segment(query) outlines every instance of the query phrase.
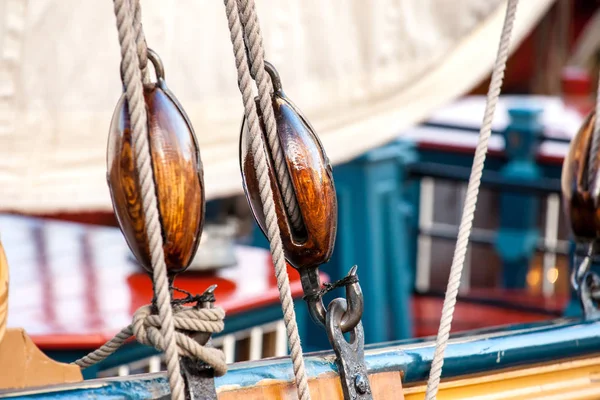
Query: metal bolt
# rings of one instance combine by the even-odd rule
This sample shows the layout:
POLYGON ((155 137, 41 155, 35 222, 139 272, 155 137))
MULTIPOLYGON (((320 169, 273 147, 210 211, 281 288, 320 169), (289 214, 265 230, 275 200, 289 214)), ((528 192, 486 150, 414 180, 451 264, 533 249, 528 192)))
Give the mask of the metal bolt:
POLYGON ((358 393, 362 394, 366 394, 368 390, 368 384, 365 377, 361 374, 357 374, 355 377, 354 384, 356 389, 358 393))

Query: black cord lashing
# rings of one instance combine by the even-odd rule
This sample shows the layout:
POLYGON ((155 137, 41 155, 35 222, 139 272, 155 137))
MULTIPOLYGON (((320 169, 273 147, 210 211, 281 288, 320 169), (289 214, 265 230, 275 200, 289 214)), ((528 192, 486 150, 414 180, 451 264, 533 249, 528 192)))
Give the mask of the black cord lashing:
MULTIPOLYGON (((213 291, 209 292, 198 295, 199 294, 194 295, 190 292, 176 287, 171 284, 169 288, 171 292, 172 291, 177 291, 187 296, 181 299, 171 299, 171 306, 180 306, 188 304, 195 303, 194 307, 200 308, 202 303, 210 302, 211 303, 215 303, 216 299, 213 291)), ((156 308, 156 299, 157 298, 153 297, 152 302, 153 307, 156 308)))
POLYGON ((302 298, 306 301, 313 301, 318 300, 324 296, 324 295, 333 290, 340 287, 344 287, 353 284, 358 283, 358 275, 350 275, 343 278, 332 283, 324 283, 322 288, 320 290, 310 293, 305 294, 302 298))

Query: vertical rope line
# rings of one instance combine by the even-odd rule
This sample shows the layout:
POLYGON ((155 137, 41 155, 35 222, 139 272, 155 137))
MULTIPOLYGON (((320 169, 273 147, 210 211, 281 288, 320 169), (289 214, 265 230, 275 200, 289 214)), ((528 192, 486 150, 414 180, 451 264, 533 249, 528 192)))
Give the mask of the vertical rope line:
POLYGON ((147 83, 150 79, 147 67, 148 59, 148 49, 142 25, 142 20, 140 0, 130 0, 133 17, 133 28, 135 32, 135 37, 139 61, 143 82, 147 83))
POLYGON ((275 171, 290 221, 294 229, 301 230, 303 222, 283 152, 280 145, 273 113, 271 93, 273 93, 273 86, 269 75, 264 70, 264 47, 254 0, 238 0, 238 9, 243 32, 245 37, 249 52, 250 73, 257 83, 260 107, 265 125, 268 144, 271 151, 275 171))
POLYGON ((444 361, 444 353, 447 346, 463 268, 477 202, 482 173, 485 161, 494 113, 500 93, 509 52, 511 34, 516 14, 518 0, 508 0, 505 18, 496 59, 486 100, 486 107, 470 176, 452 264, 439 327, 436 342, 435 352, 433 357, 430 374, 426 391, 426 400, 432 400, 436 399, 441 378, 441 374, 444 361))
POLYGON ((156 195, 149 143, 146 107, 143 92, 142 79, 136 42, 136 34, 133 27, 133 19, 130 2, 126 0, 114 0, 114 10, 116 18, 122 59, 122 77, 125 88, 132 133, 136 167, 139 173, 139 183, 141 192, 145 223, 151 257, 156 304, 161 324, 161 333, 164 339, 165 346, 164 350, 172 396, 175 400, 184 400, 184 382, 180 373, 179 356, 176 342, 168 280, 163 248, 162 230, 159 219, 158 203, 156 195))
POLYGON ((237 71, 239 88, 242 96, 249 132, 249 147, 254 157, 256 171, 259 183, 260 196, 265 218, 267 234, 269 241, 279 290, 293 366, 298 396, 301 400, 310 400, 310 395, 302 351, 288 276, 279 227, 277 221, 271 183, 269 178, 266 160, 267 156, 257 113, 252 86, 252 81, 249 70, 241 23, 236 0, 224 0, 237 71))

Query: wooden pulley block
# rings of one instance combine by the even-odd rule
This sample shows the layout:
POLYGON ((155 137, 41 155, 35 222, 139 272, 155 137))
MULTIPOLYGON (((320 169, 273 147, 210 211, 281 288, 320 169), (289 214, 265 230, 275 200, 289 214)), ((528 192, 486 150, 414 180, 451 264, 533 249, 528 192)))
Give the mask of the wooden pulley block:
MULTIPOLYGON (((149 142, 161 223, 162 227, 163 246, 167 268, 170 276, 186 269, 192 261, 200 241, 204 218, 205 207, 203 173, 199 149, 192 126, 184 110, 165 84, 163 67, 157 55, 149 49, 149 59, 153 62, 158 82, 143 86, 147 113, 149 142)), ((136 167, 134 147, 126 97, 124 93, 117 105, 112 119, 109 136, 107 156, 108 170, 107 178, 115 213, 122 231, 130 248, 142 266, 151 272, 151 262, 142 204, 142 194, 139 179, 139 172, 136 167)))
POLYGON ((600 237, 600 209, 597 205, 597 199, 594 199, 594 187, 589 185, 588 171, 590 162, 596 164, 596 174, 600 172, 600 159, 590 160, 590 151, 592 143, 595 119, 595 113, 591 112, 586 119, 575 137, 571 140, 569 151, 563 163, 561 182, 563 201, 565 212, 569 219, 575 237, 586 240, 593 240, 600 237))
MULTIPOLYGON (((272 101, 278 136, 289 175, 299 207, 303 223, 301 229, 294 229, 291 224, 277 180, 272 156, 267 157, 270 180, 274 196, 276 212, 286 258, 291 265, 298 269, 315 267, 328 261, 332 254, 335 241, 337 225, 337 201, 331 166, 321 142, 311 125, 298 108, 287 98, 282 89, 278 74, 272 65, 265 63, 266 70, 272 78, 274 90, 272 101)), ((260 197, 259 184, 255 169, 255 160, 251 150, 248 146, 248 128, 245 117, 241 127, 240 146, 240 163, 245 193, 254 216, 262 231, 266 234, 266 226, 260 197)), ((257 104, 265 144, 268 146, 260 109, 257 104)))

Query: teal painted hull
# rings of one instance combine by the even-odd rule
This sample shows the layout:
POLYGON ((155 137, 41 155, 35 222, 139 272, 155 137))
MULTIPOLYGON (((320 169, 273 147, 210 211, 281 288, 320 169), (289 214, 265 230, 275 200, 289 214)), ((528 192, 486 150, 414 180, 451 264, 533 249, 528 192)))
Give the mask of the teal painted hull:
MULTIPOLYGON (((552 321, 467 332, 453 336, 446 352, 443 378, 457 377, 475 373, 488 373, 507 368, 529 365, 600 353, 600 320, 558 319, 552 321)), ((169 387, 164 373, 159 373, 107 379, 90 380, 78 384, 57 386, 17 393, 0 393, 0 398, 29 399, 78 399, 84 397, 103 399, 160 399, 168 395, 169 387)), ((403 371, 404 385, 425 381, 427 377, 434 350, 434 341, 430 338, 380 344, 367 347, 365 356, 369 372, 403 371)), ((244 387, 253 386, 265 379, 291 381, 293 376, 290 358, 278 358, 252 362, 245 362, 232 365, 226 375, 216 379, 217 388, 233 385, 244 387)), ((310 376, 316 376, 326 372, 337 371, 332 352, 319 352, 306 355, 306 367, 310 376)))

